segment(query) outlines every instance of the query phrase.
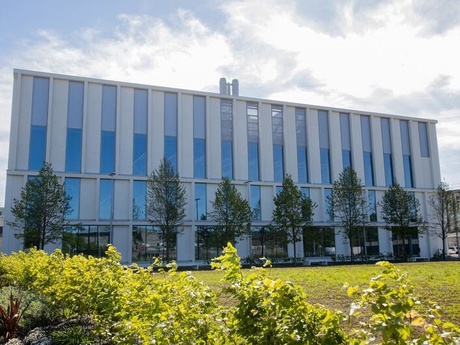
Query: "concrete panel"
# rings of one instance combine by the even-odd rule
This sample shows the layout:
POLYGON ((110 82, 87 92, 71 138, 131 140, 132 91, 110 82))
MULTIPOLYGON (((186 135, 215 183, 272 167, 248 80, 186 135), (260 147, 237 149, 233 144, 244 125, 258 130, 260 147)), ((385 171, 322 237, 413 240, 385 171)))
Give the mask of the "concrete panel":
POLYGON ((307 139, 308 161, 308 167, 309 171, 308 174, 311 184, 321 184, 321 165, 320 158, 319 135, 318 118, 318 114, 317 110, 313 109, 307 109, 306 121, 307 125, 307 139))
POLYGON ((49 145, 47 145, 48 155, 48 159, 52 164, 54 171, 59 172, 65 171, 66 153, 67 116, 68 90, 68 81, 60 79, 53 79, 51 106, 49 113, 50 118, 48 124, 49 145))
POLYGON ((371 134, 372 149, 372 153, 374 168, 374 184, 377 186, 386 186, 385 177, 384 165, 383 154, 383 147, 381 129, 381 122, 380 117, 371 116, 370 120, 371 134))
POLYGON ((341 137, 340 124, 340 117, 338 112, 329 112, 329 133, 330 153, 331 175, 331 182, 335 181, 343 170, 342 153, 341 137))
POLYGON ((81 179, 81 184, 80 207, 80 220, 94 221, 98 218, 99 204, 99 189, 98 180, 94 178, 88 178, 86 179, 81 179))
POLYGON ((179 94, 179 105, 180 103, 178 122, 178 149, 179 175, 184 178, 192 178, 194 175, 194 155, 193 120, 193 96, 189 94, 179 94))
POLYGON ((102 85, 100 84, 88 83, 87 103, 86 114, 84 114, 84 119, 83 142, 85 143, 83 146, 84 152, 83 156, 84 166, 83 172, 90 173, 99 173, 100 169, 100 159, 101 137, 101 118, 102 96, 102 85))
POLYGON ((350 133, 352 153, 352 166, 355 171, 360 179, 361 179, 363 184, 365 184, 364 166, 363 157, 363 153, 361 124, 360 115, 356 114, 350 114, 350 133))
POLYGON ((295 107, 285 106, 283 112, 283 118, 284 140, 284 173, 292 176, 293 181, 298 181, 297 156, 297 145, 296 128, 295 107))
POLYGON ((118 174, 125 175, 131 175, 133 172, 133 154, 134 110, 134 89, 123 87, 120 90, 120 110, 117 117, 117 129, 116 133, 117 137, 117 146, 118 148, 116 156, 116 170, 118 174))
POLYGON ((400 125, 400 121, 392 118, 390 118, 390 131, 391 137, 392 151, 394 175, 395 180, 403 187, 405 186, 405 178, 404 173, 402 151, 401 136, 400 125))
POLYGON ((259 177, 261 181, 274 181, 273 158, 273 148, 272 131, 271 108, 270 104, 263 103, 259 103, 259 177))
POLYGON ((150 174, 154 169, 158 168, 160 162, 164 157, 164 92, 152 91, 149 95, 149 113, 148 124, 149 128, 148 143, 148 153, 149 157, 148 162, 148 173, 150 174))
POLYGON ((130 227, 127 225, 113 225, 113 239, 112 243, 120 253, 122 257, 121 262, 126 264, 132 262, 132 231, 130 231, 130 227))
POLYGON ((233 163, 234 167, 234 177, 236 180, 247 181, 248 179, 248 158, 247 125, 246 102, 237 100, 233 104, 233 133, 234 137, 233 139, 234 159, 233 163))
POLYGON ((132 205, 131 198, 126 197, 130 195, 130 188, 131 182, 128 180, 119 180, 115 179, 114 182, 115 197, 114 202, 114 220, 129 220, 131 212, 130 207, 132 205))

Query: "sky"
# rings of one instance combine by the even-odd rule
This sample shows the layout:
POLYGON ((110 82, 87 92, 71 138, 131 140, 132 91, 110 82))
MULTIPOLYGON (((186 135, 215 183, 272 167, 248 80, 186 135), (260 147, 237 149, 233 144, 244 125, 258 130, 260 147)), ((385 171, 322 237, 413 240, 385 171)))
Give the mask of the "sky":
POLYGON ((0 204, 4 199, 8 151, 14 68, 98 78, 170 87, 217 92, 220 78, 239 79, 240 95, 253 97, 434 119, 438 121, 437 129, 442 179, 453 188, 460 188, 460 0, 143 0, 0 0, 0 204))

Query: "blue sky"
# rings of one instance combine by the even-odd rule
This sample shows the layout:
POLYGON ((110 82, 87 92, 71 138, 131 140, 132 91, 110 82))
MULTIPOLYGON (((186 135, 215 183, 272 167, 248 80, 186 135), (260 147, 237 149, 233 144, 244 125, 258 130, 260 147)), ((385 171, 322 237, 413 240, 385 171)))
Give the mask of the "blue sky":
POLYGON ((438 138, 442 176, 452 187, 460 188, 460 50, 460 0, 263 0, 194 0, 67 0, 1 0, 0 8, 0 202, 4 197, 11 109, 13 69, 18 68, 217 92, 219 77, 239 78, 241 95, 436 119, 438 123, 438 138))

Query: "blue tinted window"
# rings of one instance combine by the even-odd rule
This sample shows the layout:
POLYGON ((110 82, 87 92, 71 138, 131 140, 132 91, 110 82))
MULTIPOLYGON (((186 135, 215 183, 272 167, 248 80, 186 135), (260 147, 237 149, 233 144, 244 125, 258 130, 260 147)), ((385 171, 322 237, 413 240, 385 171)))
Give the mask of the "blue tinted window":
POLYGON ((205 165, 205 139, 194 138, 194 177, 197 178, 205 178, 206 176, 205 165))
POLYGON ((47 131, 47 127, 41 126, 31 126, 31 130, 29 150, 29 170, 37 170, 37 171, 41 169, 46 158, 46 149, 47 131))
POLYGON ((136 134, 135 132, 134 136, 133 169, 133 175, 147 175, 147 134, 136 134))
POLYGON ((369 220, 372 222, 376 222, 377 220, 377 210, 376 195, 374 190, 369 190, 368 192, 368 196, 369 216, 369 220))
POLYGON ((250 205, 253 212, 253 220, 261 220, 261 193, 260 186, 256 186, 252 185, 250 187, 250 205))
POLYGON ((82 144, 82 129, 67 128, 66 149, 66 172, 77 172, 77 173, 81 171, 81 166, 82 144))
POLYGON ((347 150, 342 150, 342 155, 343 169, 347 168, 352 166, 351 161, 351 151, 347 150))
POLYGON ((134 119, 133 152, 133 175, 143 176, 147 174, 147 122, 148 100, 148 95, 146 90, 134 90, 134 106, 133 104, 134 119))
POLYGON ((370 152, 363 152, 364 168, 365 178, 365 182, 366 186, 372 186, 374 185, 373 178, 373 170, 372 153, 370 152))
POLYGON ((310 197, 310 188, 306 187, 301 187, 300 189, 302 194, 306 197, 310 197))
POLYGON ((78 219, 79 217, 79 213, 80 191, 80 179, 72 178, 66 178, 65 181, 65 191, 67 195, 71 197, 71 199, 69 203, 71 208, 71 213, 67 214, 67 219, 78 219))
POLYGON ((249 180, 252 181, 258 181, 259 179, 259 160, 258 143, 249 142, 248 145, 248 164, 249 172, 248 170, 249 180))
POLYGON ((133 184, 133 220, 146 220, 146 193, 147 183, 144 181, 134 181, 133 184))
POLYGON ((283 146, 281 145, 273 145, 273 153, 274 173, 274 180, 277 181, 283 181, 284 176, 283 161, 283 146))
POLYGON ((422 157, 429 157, 428 133, 427 130, 427 123, 421 122, 419 122, 418 125, 419 135, 420 149, 420 153, 422 157))
POLYGON ((99 208, 99 218, 104 220, 111 219, 112 215, 112 206, 113 202, 112 201, 114 188, 113 187, 113 180, 105 179, 101 179, 100 182, 99 208))
POLYGON ((164 116, 165 136, 177 136, 177 94, 171 93, 164 93, 164 116))
POLYGON ((327 188, 325 190, 324 188, 324 193, 325 211, 325 217, 326 221, 333 221, 333 216, 332 218, 328 211, 330 203, 330 197, 333 189, 327 188))
POLYGON ((195 219, 198 220, 206 220, 207 212, 206 206, 207 202, 206 197, 206 184, 198 183, 196 183, 195 186, 195 219))
POLYGON ((175 172, 177 172, 177 140, 175 136, 165 136, 165 157, 171 164, 174 171, 175 172))
POLYGON ((221 148, 222 170, 222 177, 225 177, 229 179, 233 179, 233 154, 232 141, 222 141, 221 144, 221 148))
POLYGON ((385 180, 386 186, 391 186, 393 183, 393 174, 392 159, 392 155, 388 153, 384 153, 384 162, 385 180))
POLYGON ((84 83, 80 82, 74 82, 70 81, 68 89, 68 102, 67 125, 68 128, 75 128, 82 129, 83 117, 83 111, 84 89, 84 83))
POLYGON ((47 78, 34 77, 33 82, 32 106, 31 111, 31 122, 32 126, 47 126, 48 111, 49 95, 49 79, 47 78))
POLYGON ((275 193, 278 194, 282 191, 282 186, 275 186, 275 193))
POLYGON ((410 155, 403 155, 403 163, 405 182, 405 187, 407 188, 411 188, 413 187, 412 174, 411 163, 411 159, 410 155))
POLYGON ((115 132, 111 131, 101 131, 101 155, 100 168, 100 172, 109 174, 115 171, 115 132))
POLYGON ((331 183, 330 162, 329 153, 329 149, 325 148, 321 148, 320 150, 320 154, 321 172, 322 184, 329 184, 331 183))
POLYGON ((308 181, 308 175, 307 154, 307 149, 304 147, 298 146, 297 149, 297 154, 298 174, 298 182, 301 183, 307 183, 308 181))

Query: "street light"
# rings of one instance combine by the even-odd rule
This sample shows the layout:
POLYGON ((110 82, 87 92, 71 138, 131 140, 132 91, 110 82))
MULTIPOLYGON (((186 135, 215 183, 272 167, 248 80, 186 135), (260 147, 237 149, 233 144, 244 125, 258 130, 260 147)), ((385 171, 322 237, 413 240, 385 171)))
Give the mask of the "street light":
POLYGON ((198 203, 200 199, 201 198, 195 198, 195 202, 196 214, 196 219, 198 222, 199 218, 198 205, 198 203))

